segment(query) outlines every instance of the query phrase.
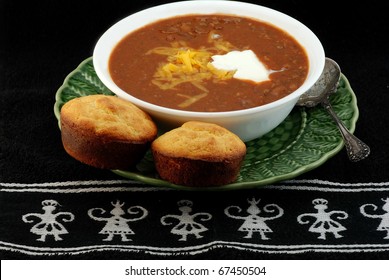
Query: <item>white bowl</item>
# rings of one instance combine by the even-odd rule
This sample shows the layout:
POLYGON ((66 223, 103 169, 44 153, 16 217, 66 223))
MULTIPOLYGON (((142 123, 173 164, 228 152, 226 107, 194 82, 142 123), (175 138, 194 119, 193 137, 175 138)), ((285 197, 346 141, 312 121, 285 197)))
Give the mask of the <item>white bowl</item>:
POLYGON ((314 33, 302 23, 284 13, 259 5, 234 1, 183 1, 152 7, 133 14, 121 20, 108 29, 98 40, 93 53, 93 62, 97 75, 106 86, 118 96, 131 102, 150 114, 157 124, 166 129, 177 127, 188 120, 195 120, 216 123, 228 129, 236 134, 244 141, 249 141, 267 133, 276 127, 286 118, 293 108, 301 94, 308 90, 318 79, 324 67, 325 57, 323 46, 314 33), (273 24, 284 30, 292 36, 305 48, 309 63, 309 70, 305 82, 295 91, 283 98, 265 105, 243 110, 223 112, 195 112, 171 109, 146 102, 135 97, 124 91, 115 84, 110 75, 108 64, 112 50, 120 40, 131 32, 145 25, 161 19, 188 14, 215 14, 218 13, 249 17, 273 24))

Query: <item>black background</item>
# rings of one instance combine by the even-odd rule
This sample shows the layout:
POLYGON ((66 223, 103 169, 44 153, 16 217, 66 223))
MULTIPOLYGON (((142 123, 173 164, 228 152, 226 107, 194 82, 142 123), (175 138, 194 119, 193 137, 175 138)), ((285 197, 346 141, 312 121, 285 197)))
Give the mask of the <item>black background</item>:
MULTIPOLYGON (((103 172, 81 165, 75 165, 72 159, 68 158, 61 147, 59 130, 53 113, 54 95, 68 73, 77 67, 79 63, 92 54, 95 43, 105 30, 119 20, 134 12, 152 5, 166 3, 170 1, 106 1, 1 1, 0 32, 2 38, 0 46, 1 77, 0 78, 2 131, 6 137, 1 140, 4 159, 1 167, 5 180, 11 182, 40 182, 43 172, 45 180, 62 180, 72 175, 73 179, 111 177, 110 172, 103 172), (48 166, 51 158, 57 159, 48 166)), ((329 179, 351 182, 382 181, 387 178, 388 164, 388 135, 387 131, 389 95, 389 60, 388 41, 389 27, 387 6, 384 1, 356 2, 349 6, 340 7, 338 2, 326 1, 272 1, 254 1, 256 3, 282 11, 301 21, 317 34, 323 45, 327 56, 336 60, 341 67, 343 74, 348 78, 357 97, 360 114, 355 134, 371 147, 371 156, 364 161, 350 165, 344 150, 330 160, 325 167, 316 169, 305 176, 314 177, 324 176, 329 179)))
MULTIPOLYGON (((66 76, 86 58, 91 56, 96 42, 106 29, 119 20, 139 10, 158 4, 167 3, 173 1, 137 1, 133 0, 89 1, 4 1, 0 1, 0 120, 1 124, 0 131, 0 182, 31 183, 82 180, 119 179, 113 173, 92 168, 77 162, 66 154, 62 147, 57 121, 53 113, 56 92, 66 76)), ((327 56, 338 62, 344 74, 348 79, 357 97, 360 116, 354 133, 371 147, 371 155, 361 162, 350 163, 344 150, 330 159, 322 166, 298 177, 308 179, 312 178, 346 183, 367 182, 387 182, 389 178, 389 163, 388 152, 389 134, 387 130, 389 118, 389 52, 388 48, 389 20, 389 10, 385 1, 363 1, 347 2, 345 7, 340 6, 340 1, 267 0, 269 1, 247 1, 279 10, 301 21, 313 31, 322 42, 327 56)), ((248 255, 244 256, 238 255, 234 257, 257 257, 248 255)), ((224 253, 228 256, 228 250, 224 253)))

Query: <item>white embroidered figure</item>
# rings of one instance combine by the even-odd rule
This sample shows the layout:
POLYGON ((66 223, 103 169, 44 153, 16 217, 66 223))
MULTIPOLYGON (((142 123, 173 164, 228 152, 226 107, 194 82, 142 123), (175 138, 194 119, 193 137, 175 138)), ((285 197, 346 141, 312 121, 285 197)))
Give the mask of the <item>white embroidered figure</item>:
POLYGON ((173 223, 165 221, 168 219, 176 219, 179 221, 177 225, 172 228, 171 232, 172 234, 181 235, 180 241, 187 241, 187 236, 191 234, 195 236, 198 239, 203 237, 199 233, 209 230, 204 226, 194 220, 198 217, 200 221, 207 221, 212 218, 212 214, 202 212, 194 214, 189 214, 192 212, 192 208, 193 204, 192 201, 186 200, 181 200, 176 204, 180 207, 178 208, 181 212, 181 215, 166 215, 161 218, 162 225, 170 225, 173 223))
POLYGON ((128 222, 131 222, 143 219, 148 215, 148 211, 144 208, 140 206, 133 206, 127 209, 128 214, 133 215, 140 215, 139 217, 133 218, 126 218, 122 217, 126 212, 122 208, 125 203, 121 203, 117 199, 116 203, 110 202, 114 208, 110 211, 111 217, 97 217, 92 213, 99 210, 101 214, 107 213, 104 209, 100 208, 93 208, 88 210, 88 216, 92 219, 98 221, 102 221, 107 222, 103 228, 98 234, 109 234, 103 241, 112 241, 115 234, 121 236, 121 241, 132 241, 126 236, 129 235, 135 234, 133 230, 129 227, 128 222))
POLYGON ((377 231, 386 231, 386 235, 383 239, 389 239, 389 197, 385 198, 387 199, 380 199, 384 202, 385 202, 382 208, 386 213, 380 215, 376 214, 370 214, 366 213, 366 209, 365 208, 369 206, 373 208, 373 211, 376 211, 378 207, 376 205, 372 204, 365 204, 360 207, 360 211, 365 217, 381 219, 381 221, 377 229, 377 231))
POLYGON ((262 240, 266 240, 271 239, 265 235, 268 233, 273 232, 269 226, 264 222, 268 220, 273 220, 278 218, 282 216, 284 212, 282 208, 275 204, 268 204, 263 207, 263 211, 267 213, 274 213, 276 209, 279 214, 269 217, 260 216, 261 211, 259 207, 257 206, 261 199, 256 200, 255 198, 250 199, 252 200, 246 199, 250 205, 245 211, 250 215, 246 216, 236 216, 231 214, 230 210, 234 208, 239 213, 243 210, 237 206, 231 206, 227 207, 224 211, 225 215, 231 218, 244 220, 243 224, 242 224, 238 230, 239 231, 247 232, 247 235, 243 238, 252 238, 253 232, 259 232, 260 236, 262 240))
POLYGON ((62 218, 62 222, 69 222, 73 221, 75 217, 72 213, 68 212, 62 212, 54 213, 57 208, 57 206, 61 206, 57 201, 53 200, 43 200, 42 203, 42 209, 45 213, 29 213, 22 216, 22 220, 26 223, 32 223, 35 221, 30 217, 35 217, 41 220, 41 221, 35 224, 29 231, 33 233, 41 236, 36 240, 40 241, 45 242, 47 235, 52 235, 55 241, 63 240, 60 235, 69 233, 68 232, 61 222, 58 221, 60 216, 66 216, 62 218))
POLYGON ((343 211, 334 211, 326 212, 328 201, 324 199, 319 198, 312 201, 315 209, 317 209, 317 213, 308 213, 299 215, 297 218, 298 223, 305 224, 309 223, 309 220, 302 220, 306 217, 312 217, 316 219, 308 230, 311 232, 320 234, 318 239, 326 239, 326 233, 332 233, 335 238, 339 238, 344 237, 338 233, 347 229, 338 222, 331 218, 332 215, 337 215, 336 218, 339 219, 348 219, 348 214, 343 211))

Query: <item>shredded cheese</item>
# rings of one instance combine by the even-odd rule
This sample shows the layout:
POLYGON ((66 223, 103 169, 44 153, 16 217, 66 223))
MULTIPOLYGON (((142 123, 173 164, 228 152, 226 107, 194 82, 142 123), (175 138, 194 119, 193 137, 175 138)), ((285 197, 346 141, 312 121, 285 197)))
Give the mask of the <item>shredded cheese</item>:
POLYGON ((194 96, 178 95, 187 99, 179 105, 182 108, 188 107, 200 99, 205 97, 208 92, 207 88, 203 85, 205 80, 222 80, 231 79, 236 71, 218 69, 211 64, 212 56, 216 54, 221 54, 230 51, 234 48, 230 43, 217 39, 219 40, 213 40, 214 46, 210 48, 203 47, 199 49, 194 49, 189 47, 183 42, 176 42, 171 45, 171 47, 158 47, 151 50, 146 54, 157 54, 166 56, 166 61, 158 66, 153 77, 152 83, 164 90, 174 89, 179 85, 183 83, 190 83, 203 92, 201 94, 194 96))

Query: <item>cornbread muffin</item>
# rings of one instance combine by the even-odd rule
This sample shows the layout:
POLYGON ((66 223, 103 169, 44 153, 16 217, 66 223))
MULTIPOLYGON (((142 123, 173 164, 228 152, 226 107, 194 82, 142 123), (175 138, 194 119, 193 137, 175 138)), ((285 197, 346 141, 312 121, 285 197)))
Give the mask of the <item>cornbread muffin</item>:
POLYGON ((180 127, 172 130, 162 135, 153 142, 151 147, 157 172, 161 178, 172 183, 176 184, 196 187, 207 186, 215 186, 227 184, 236 180, 238 174, 246 152, 246 147, 239 137, 228 130, 215 124, 195 121, 190 121, 185 123, 180 127))
POLYGON ((61 122, 61 132, 63 145, 67 153, 76 159, 84 163, 98 168, 111 169, 128 169, 134 166, 144 155, 157 135, 157 127, 148 114, 129 102, 114 96, 109 96, 97 94, 76 98, 68 102, 62 107, 60 116, 61 122))

